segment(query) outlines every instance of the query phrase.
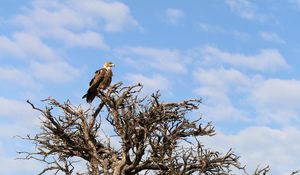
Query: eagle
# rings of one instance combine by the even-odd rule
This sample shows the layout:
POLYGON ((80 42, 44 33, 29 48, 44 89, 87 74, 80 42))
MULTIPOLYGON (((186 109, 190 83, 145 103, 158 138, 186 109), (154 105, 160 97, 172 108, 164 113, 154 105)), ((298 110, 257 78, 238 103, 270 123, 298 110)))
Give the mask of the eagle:
POLYGON ((98 94, 100 90, 104 90, 110 85, 112 78, 113 74, 112 71, 112 67, 114 67, 114 64, 111 62, 105 62, 102 68, 96 71, 94 76, 90 82, 89 84, 89 88, 86 93, 82 98, 86 98, 87 103, 91 103, 97 95, 98 94))

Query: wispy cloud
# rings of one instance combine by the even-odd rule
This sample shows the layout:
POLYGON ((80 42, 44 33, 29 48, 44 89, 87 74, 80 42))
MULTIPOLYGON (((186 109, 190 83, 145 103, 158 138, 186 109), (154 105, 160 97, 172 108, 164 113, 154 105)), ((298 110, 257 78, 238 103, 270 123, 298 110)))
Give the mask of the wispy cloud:
POLYGON ((128 74, 127 76, 128 80, 136 84, 139 83, 141 83, 144 87, 143 91, 144 90, 147 93, 153 93, 159 90, 165 92, 163 93, 167 92, 167 93, 171 91, 171 84, 169 80, 161 75, 157 74, 151 76, 147 76, 140 74, 128 74))
POLYGON ((253 21, 264 22, 269 19, 272 18, 268 15, 263 13, 258 12, 254 4, 249 0, 226 0, 226 4, 229 6, 231 10, 237 14, 242 18, 253 21))
POLYGON ((280 79, 268 78, 264 76, 264 72, 270 70, 274 72, 290 67, 285 60, 277 50, 262 50, 257 54, 247 55, 240 53, 231 53, 222 51, 215 47, 208 46, 201 49, 202 58, 200 66, 194 73, 195 79, 199 82, 200 86, 194 90, 196 93, 205 98, 204 111, 211 116, 219 116, 215 120, 222 120, 230 118, 235 118, 239 120, 250 121, 256 123, 267 125, 287 126, 300 123, 299 114, 300 116, 300 108, 298 107, 300 96, 298 95, 300 90, 300 81, 293 79, 280 79), (243 100, 242 106, 234 101, 243 100), (235 98, 231 97, 234 93, 235 98), (253 111, 247 114, 247 111, 253 111), (249 68, 252 73, 249 73, 249 68))
POLYGON ((100 0, 88 0, 83 2, 79 0, 68 0, 63 2, 59 1, 33 1, 32 7, 27 8, 26 13, 18 15, 14 20, 27 29, 46 29, 65 28, 69 30, 75 29, 76 30, 82 29, 82 30, 90 28, 91 29, 104 29, 109 32, 118 32, 129 26, 138 27, 138 22, 131 16, 129 7, 123 3, 119 2, 112 2, 100 0), (46 19, 48 20, 41 20, 46 19))
POLYGON ((182 10, 173 8, 168 8, 167 10, 166 8, 165 14, 169 23, 172 24, 178 24, 180 21, 184 16, 184 12, 182 10))
POLYGON ((235 67, 241 67, 250 69, 258 71, 264 71, 269 70, 274 71, 280 69, 285 69, 289 67, 288 63, 285 60, 278 50, 274 49, 265 49, 261 50, 258 54, 254 55, 247 55, 236 53, 231 53, 223 51, 222 51, 218 48, 210 46, 207 46, 202 49, 203 58, 209 61, 217 60, 235 67))
POLYGON ((224 33, 225 31, 224 29, 219 26, 214 25, 212 24, 201 22, 197 23, 196 22, 196 27, 200 29, 201 31, 210 32, 224 33))
POLYGON ((249 78, 238 70, 232 68, 228 69, 225 69, 221 67, 222 68, 201 69, 203 68, 197 69, 194 73, 195 78, 204 85, 213 87, 218 90, 221 91, 227 91, 232 88, 232 86, 236 87, 237 86, 247 86, 250 82, 249 78))
POLYGON ((246 164, 246 167, 249 172, 253 172, 258 166, 263 167, 269 165, 271 169, 271 174, 285 174, 288 172, 292 172, 299 169, 300 164, 298 158, 300 154, 297 149, 300 145, 299 141, 300 137, 300 131, 293 127, 286 127, 282 129, 273 129, 268 127, 258 126, 254 126, 242 130, 235 134, 226 134, 219 131, 215 137, 209 138, 203 138, 204 144, 210 148, 225 152, 232 148, 241 156, 241 160, 243 164, 246 164))
POLYGON ((55 39, 57 39, 63 41, 67 47, 79 47, 88 48, 86 47, 101 49, 105 50, 109 49, 109 47, 107 43, 104 40, 103 36, 100 34, 92 31, 88 31, 80 33, 75 33, 65 29, 61 28, 56 28, 58 29, 53 29, 50 33, 49 31, 49 36, 55 39))
POLYGON ((247 41, 251 40, 251 35, 248 33, 240 31, 233 31, 232 34, 234 37, 241 41, 247 41))
POLYGON ((249 99, 250 101, 256 109, 258 117, 258 121, 262 123, 274 123, 278 125, 289 125, 297 123, 298 125, 300 122, 299 116, 300 114, 300 108, 298 104, 300 103, 300 80, 267 79, 260 83, 256 84, 249 95, 249 99))
POLYGON ((74 6, 75 11, 79 11, 82 13, 79 15, 85 15, 85 13, 89 16, 92 23, 93 24, 100 25, 101 27, 102 23, 98 21, 103 18, 104 22, 104 27, 106 31, 112 32, 116 32, 121 31, 126 27, 131 27, 129 26, 138 27, 138 23, 131 15, 130 8, 129 10, 128 6, 121 2, 114 1, 92 0, 85 1, 77 0, 70 0, 68 4, 69 4, 70 7, 74 6))
POLYGON ((0 26, 4 24, 5 23, 5 19, 4 18, 0 16, 0 26))
POLYGON ((112 2, 92 0, 84 1, 84 2, 77 0, 69 0, 64 2, 56 1, 33 1, 32 6, 27 8, 25 12, 16 16, 14 20, 15 24, 20 26, 28 33, 33 33, 38 36, 43 37, 54 38, 62 41, 69 46, 92 47, 103 49, 107 49, 108 47, 100 33, 95 31, 103 30, 109 32, 118 32, 129 26, 137 27, 138 25, 137 21, 130 15, 130 9, 124 4, 120 2, 112 2))
POLYGON ((289 0, 289 1, 292 5, 300 10, 300 0, 289 0))
MULTIPOLYGON (((21 101, 0 97, 0 104, 1 109, 0 112, 0 116, 8 118, 12 118, 25 120, 27 119, 23 116, 26 115, 26 117, 28 117, 36 113, 31 109, 31 108, 29 104, 27 105, 25 101, 21 101)), ((27 118, 29 120, 31 118, 27 118)))
POLYGON ((229 96, 231 94, 234 92, 239 94, 239 95, 243 96, 243 92, 247 91, 253 80, 237 70, 233 69, 215 68, 203 69, 205 68, 200 68, 194 72, 194 76, 200 85, 195 91, 199 95, 205 99, 203 104, 204 106, 202 112, 207 116, 214 119, 214 121, 239 120, 243 120, 243 121, 247 120, 247 114, 240 109, 234 104, 229 96))
POLYGON ((66 83, 72 80, 79 75, 80 72, 79 69, 75 68, 68 63, 63 61, 58 61, 56 62, 49 62, 43 63, 37 62, 33 62, 30 64, 30 68, 32 71, 33 76, 42 82, 61 83, 66 83))
POLYGON ((200 22, 194 24, 196 28, 201 30, 201 31, 215 34, 228 35, 232 36, 240 41, 249 41, 251 37, 250 37, 249 33, 244 32, 242 31, 227 29, 220 26, 208 23, 200 22))
POLYGON ((5 85, 6 86, 10 86, 10 84, 14 86, 29 88, 37 89, 40 85, 32 76, 30 76, 26 70, 21 70, 13 67, 3 66, 4 67, 0 67, 0 79, 2 82, 6 82, 5 85))
POLYGON ((1 71, 4 75, 0 79, 9 79, 8 82, 12 82, 25 87, 36 87, 39 83, 35 80, 40 80, 42 77, 47 78, 43 80, 50 80, 49 78, 51 77, 52 82, 57 82, 64 83, 63 78, 68 81, 77 74, 78 76, 79 69, 72 66, 68 63, 51 47, 41 41, 39 37, 29 33, 18 32, 13 35, 11 39, 5 36, 0 36, 0 50, 2 53, 0 56, 3 59, 8 60, 13 58, 20 59, 15 61, 24 66, 22 70, 18 68, 14 67, 1 67, 1 71), (43 64, 37 64, 37 60, 39 62, 43 62, 43 64), (29 63, 31 66, 27 67, 29 63))
MULTIPOLYGON (((56 40, 63 43, 68 47, 88 47, 100 49, 109 49, 108 45, 104 40, 104 38, 100 32, 119 32, 129 27, 137 27, 138 23, 131 15, 128 6, 120 2, 114 2, 90 0, 84 2, 76 0, 69 0, 64 2, 58 1, 32 1, 31 4, 23 8, 23 11, 11 19, 7 19, 7 21, 12 21, 19 27, 19 31, 12 31, 11 36, 5 35, 0 35, 0 57, 4 59, 16 58, 20 60, 19 64, 24 65, 23 70, 18 70, 16 67, 8 69, 2 67, 1 71, 6 73, 2 79, 14 76, 19 76, 32 83, 37 81, 49 81, 53 83, 61 83, 68 82, 78 75, 79 69, 73 66, 65 60, 66 55, 60 45, 58 52, 58 47, 55 43, 50 41, 56 40), (27 74, 21 75, 24 70, 28 71, 27 74)), ((14 83, 21 83, 26 87, 22 80, 14 83)), ((8 23, 10 26, 12 23, 8 23)))
POLYGON ((125 47, 116 49, 115 52, 116 56, 123 59, 127 60, 128 64, 138 69, 151 67, 161 71, 167 72, 184 73, 187 71, 186 65, 189 60, 189 58, 175 49, 162 49, 146 47, 142 47, 138 46, 139 47, 125 47))
POLYGON ((260 32, 260 35, 262 38, 263 39, 266 41, 277 43, 282 44, 286 43, 285 42, 277 33, 271 32, 260 32))
POLYGON ((205 117, 206 120, 210 120, 215 122, 216 123, 221 121, 222 122, 234 122, 236 121, 241 122, 249 121, 248 116, 248 114, 233 103, 232 100, 226 92, 219 91, 215 89, 210 86, 203 86, 194 90, 196 94, 202 97, 203 99, 203 104, 201 108, 201 112, 205 117))
MULTIPOLYGON (((39 37, 35 36, 35 35, 22 32, 17 32, 19 33, 14 33, 12 37, 10 38, 6 36, 0 36, 0 51, 2 52, 2 56, 5 54, 12 56, 16 58, 29 59, 55 60, 59 58, 58 57, 54 50, 50 47, 41 41, 39 37)), ((1 57, 1 52, 0 55, 1 57)))
POLYGON ((19 101, 19 100, 0 97, 0 115, 2 123, 1 122, 0 133, 0 138, 12 139, 14 136, 19 135, 26 133, 31 133, 33 132, 33 128, 38 126, 37 121, 37 117, 38 115, 36 111, 32 110, 31 106, 26 104, 25 100, 23 101, 19 101))
POLYGON ((32 174, 37 174, 40 172, 38 172, 41 166, 37 161, 31 160, 26 161, 22 160, 16 160, 16 158, 12 156, 1 156, 0 159, 1 164, 3 164, 0 167, 0 171, 4 174, 27 174, 25 173, 32 174))

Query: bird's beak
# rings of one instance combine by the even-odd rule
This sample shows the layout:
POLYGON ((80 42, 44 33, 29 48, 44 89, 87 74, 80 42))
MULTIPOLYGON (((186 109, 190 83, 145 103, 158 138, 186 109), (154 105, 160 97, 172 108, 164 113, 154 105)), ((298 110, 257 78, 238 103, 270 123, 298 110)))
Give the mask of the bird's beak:
POLYGON ((115 64, 111 64, 111 67, 115 67, 115 64))

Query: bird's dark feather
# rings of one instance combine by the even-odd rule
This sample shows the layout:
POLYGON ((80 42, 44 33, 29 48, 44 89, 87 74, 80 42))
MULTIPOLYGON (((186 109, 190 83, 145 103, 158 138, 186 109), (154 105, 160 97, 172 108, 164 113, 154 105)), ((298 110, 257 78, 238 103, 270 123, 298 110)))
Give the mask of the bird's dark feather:
POLYGON ((106 87, 110 85, 112 75, 111 70, 109 72, 107 69, 103 68, 101 69, 100 69, 95 72, 95 76, 92 79, 89 84, 90 86, 87 92, 82 98, 86 98, 87 102, 90 103, 92 102, 95 97, 96 96, 97 96, 99 90, 102 89, 102 90, 108 88, 106 87))

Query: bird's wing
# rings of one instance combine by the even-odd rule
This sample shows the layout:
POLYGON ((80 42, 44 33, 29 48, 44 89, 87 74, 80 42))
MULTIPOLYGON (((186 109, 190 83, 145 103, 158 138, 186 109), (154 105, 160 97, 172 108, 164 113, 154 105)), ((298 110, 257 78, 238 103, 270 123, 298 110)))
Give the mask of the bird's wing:
POLYGON ((90 82, 89 85, 92 86, 96 84, 98 84, 102 81, 103 81, 105 75, 107 70, 103 68, 101 69, 100 69, 95 72, 95 76, 93 78, 90 82))

